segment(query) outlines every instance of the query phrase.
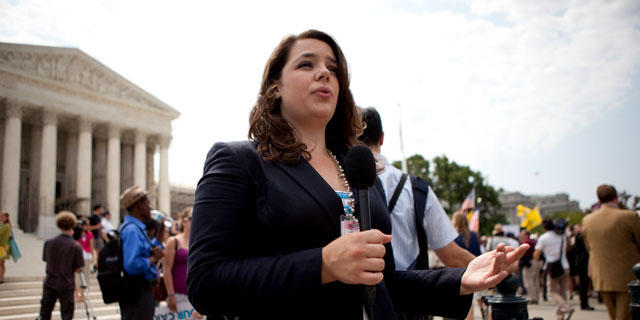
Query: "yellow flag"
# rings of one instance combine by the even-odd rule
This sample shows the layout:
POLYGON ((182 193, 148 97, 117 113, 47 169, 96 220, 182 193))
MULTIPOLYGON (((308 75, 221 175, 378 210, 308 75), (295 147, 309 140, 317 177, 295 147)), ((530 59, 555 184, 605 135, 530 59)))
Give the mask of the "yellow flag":
POLYGON ((540 225, 541 225, 542 220, 539 211, 539 207, 537 206, 528 214, 530 218, 530 220, 531 222, 529 227, 527 227, 528 232, 529 231, 534 228, 540 225))
POLYGON ((523 206, 524 205, 518 205, 517 208, 517 214, 518 216, 522 216, 525 213, 527 213, 531 211, 531 209, 523 206))
MULTIPOLYGON (((541 224, 542 220, 539 213, 539 209, 537 205, 534 209, 529 209, 525 207, 522 207, 528 210, 524 210, 523 209, 523 213, 526 211, 525 220, 522 222, 521 227, 525 228, 529 231, 541 224)), ((521 215, 519 210, 518 212, 520 216, 521 215)))

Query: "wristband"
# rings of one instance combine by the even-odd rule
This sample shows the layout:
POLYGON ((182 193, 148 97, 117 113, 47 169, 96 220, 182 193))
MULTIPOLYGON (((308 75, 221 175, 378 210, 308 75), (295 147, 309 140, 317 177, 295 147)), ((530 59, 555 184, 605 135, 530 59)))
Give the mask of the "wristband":
POLYGON ((167 295, 168 297, 175 296, 175 293, 172 293, 167 295))

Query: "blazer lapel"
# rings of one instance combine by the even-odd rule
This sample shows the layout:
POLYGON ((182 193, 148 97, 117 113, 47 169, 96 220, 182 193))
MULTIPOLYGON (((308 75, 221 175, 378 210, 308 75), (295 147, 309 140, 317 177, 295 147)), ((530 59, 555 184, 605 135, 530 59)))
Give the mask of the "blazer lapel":
POLYGON ((339 217, 344 212, 341 200, 329 185, 305 159, 301 157, 300 163, 292 165, 284 164, 274 161, 274 163, 284 171, 306 192, 314 199, 326 214, 332 226, 337 230, 339 229, 339 217))

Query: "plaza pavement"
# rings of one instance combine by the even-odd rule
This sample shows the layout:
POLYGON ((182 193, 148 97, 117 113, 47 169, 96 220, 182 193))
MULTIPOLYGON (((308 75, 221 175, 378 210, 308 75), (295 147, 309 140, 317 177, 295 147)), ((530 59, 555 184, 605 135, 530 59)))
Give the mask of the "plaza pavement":
POLYGON ((16 240, 22 256, 15 264, 13 260, 7 260, 5 263, 6 269, 5 278, 29 278, 31 279, 36 278, 41 279, 45 276, 46 266, 45 262, 42 259, 44 239, 40 239, 34 234, 27 233, 27 235, 17 228, 13 228, 14 237, 16 240))
MULTIPOLYGON (((32 279, 42 279, 45 274, 45 264, 42 260, 42 253, 44 240, 37 237, 33 234, 26 234, 19 230, 14 230, 14 235, 19 246, 22 256, 17 263, 10 261, 6 262, 7 269, 6 278, 32 279)), ((605 305, 598 303, 596 299, 592 298, 590 300, 591 306, 595 307, 596 311, 586 311, 580 310, 580 306, 579 297, 575 296, 570 302, 576 310, 571 319, 580 320, 608 320, 608 316, 605 305)), ((530 318, 539 317, 545 320, 555 320, 555 306, 554 302, 550 300, 545 302, 541 299, 540 305, 529 305, 528 310, 530 318)), ((482 316, 478 307, 475 303, 474 319, 482 320, 482 316)))

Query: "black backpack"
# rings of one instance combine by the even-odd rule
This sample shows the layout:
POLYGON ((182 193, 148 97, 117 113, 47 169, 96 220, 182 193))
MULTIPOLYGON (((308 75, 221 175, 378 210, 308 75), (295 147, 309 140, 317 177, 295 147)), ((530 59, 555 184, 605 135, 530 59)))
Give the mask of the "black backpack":
MULTIPOLYGON (((127 274, 123 266, 123 258, 122 243, 120 235, 123 230, 132 223, 124 223, 121 227, 119 231, 113 230, 114 236, 101 250, 98 256, 98 272, 97 279, 102 293, 102 297, 105 304, 116 302, 136 302, 140 283, 144 279, 144 275, 140 276, 132 276, 127 274)), ((138 227, 143 233, 145 232, 138 227)))
MULTIPOLYGON (((408 177, 411 181, 414 200, 414 208, 416 229, 419 247, 419 254, 416 260, 415 270, 425 270, 429 269, 428 242, 427 234, 422 222, 424 218, 429 188, 428 182, 421 178, 413 175, 403 174, 389 202, 388 210, 390 214, 392 212, 408 177)), ((376 179, 376 188, 385 200, 386 199, 386 195, 379 179, 376 179)))

